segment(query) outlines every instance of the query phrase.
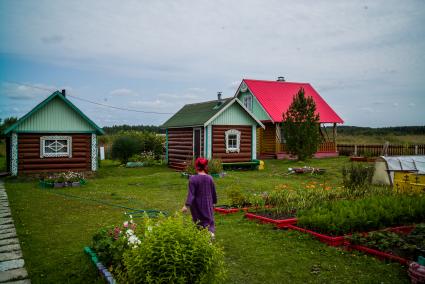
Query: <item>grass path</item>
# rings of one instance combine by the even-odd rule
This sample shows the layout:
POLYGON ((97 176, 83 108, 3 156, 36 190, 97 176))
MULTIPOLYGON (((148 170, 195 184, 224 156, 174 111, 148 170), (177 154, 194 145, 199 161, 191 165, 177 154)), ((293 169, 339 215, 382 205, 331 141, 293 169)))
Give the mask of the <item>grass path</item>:
MULTIPOLYGON (((158 209, 173 212, 181 208, 186 194, 187 179, 180 178, 179 174, 164 167, 133 169, 126 169, 109 162, 104 162, 97 177, 89 180, 88 184, 81 188, 53 189, 40 189, 36 181, 9 178, 6 183, 10 204, 23 251, 27 269, 33 283, 102 283, 94 269, 82 251, 83 247, 91 244, 91 236, 102 226, 121 223, 125 218, 125 210, 90 201, 85 198, 103 200, 109 203, 144 209, 158 209), (54 193, 55 192, 72 194, 86 199, 68 198, 54 193)), ((276 230, 269 226, 245 220, 241 213, 231 216, 217 215, 217 241, 224 247, 229 273, 227 283, 408 283, 406 269, 398 264, 382 262, 374 258, 329 247, 301 233, 276 230)), ((289 166, 303 166, 304 163, 281 161, 266 161, 266 171, 229 172, 228 176, 216 181, 219 198, 219 203, 226 203, 226 193, 233 188, 256 192, 270 190, 278 185, 301 186, 305 183, 312 182, 337 185, 340 179, 340 168, 348 160, 344 158, 311 161, 308 165, 327 168, 327 173, 323 176, 284 176, 289 166)))

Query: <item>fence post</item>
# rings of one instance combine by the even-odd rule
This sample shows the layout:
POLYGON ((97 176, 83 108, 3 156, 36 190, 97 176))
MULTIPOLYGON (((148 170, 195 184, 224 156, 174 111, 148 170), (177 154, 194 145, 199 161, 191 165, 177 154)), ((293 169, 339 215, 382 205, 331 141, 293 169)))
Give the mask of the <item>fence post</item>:
POLYGON ((418 145, 415 145, 415 155, 418 155, 418 145))
POLYGON ((354 156, 357 156, 357 146, 355 143, 354 148, 354 156))

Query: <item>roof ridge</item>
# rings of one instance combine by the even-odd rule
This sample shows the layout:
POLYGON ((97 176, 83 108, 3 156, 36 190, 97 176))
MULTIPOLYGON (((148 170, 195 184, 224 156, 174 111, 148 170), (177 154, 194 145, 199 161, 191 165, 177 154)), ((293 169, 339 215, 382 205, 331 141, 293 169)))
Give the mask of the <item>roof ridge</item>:
MULTIPOLYGON (((217 99, 218 100, 213 100, 200 102, 188 104, 186 104, 183 106, 193 105, 207 103, 218 102, 219 100, 217 99)), ((225 101, 232 99, 233 99, 233 97, 230 97, 226 98, 222 98, 221 100, 227 100, 225 101)))
POLYGON ((312 85, 308 82, 297 82, 281 81, 264 80, 254 79, 249 79, 245 78, 242 80, 253 81, 263 82, 272 83, 278 83, 295 84, 301 84, 312 85))

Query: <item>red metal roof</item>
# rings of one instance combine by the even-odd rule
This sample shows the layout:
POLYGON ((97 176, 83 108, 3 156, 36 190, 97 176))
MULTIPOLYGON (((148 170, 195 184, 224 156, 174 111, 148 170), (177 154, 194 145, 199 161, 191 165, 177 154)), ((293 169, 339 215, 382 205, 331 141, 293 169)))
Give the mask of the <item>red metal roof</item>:
POLYGON ((244 79, 243 81, 246 83, 249 89, 272 119, 275 122, 281 122, 283 118, 282 113, 286 112, 292 102, 294 95, 298 92, 300 88, 304 88, 306 97, 311 96, 316 104, 316 112, 320 113, 320 123, 343 123, 343 121, 329 105, 325 101, 309 83, 298 83, 292 82, 272 81, 256 80, 244 79))

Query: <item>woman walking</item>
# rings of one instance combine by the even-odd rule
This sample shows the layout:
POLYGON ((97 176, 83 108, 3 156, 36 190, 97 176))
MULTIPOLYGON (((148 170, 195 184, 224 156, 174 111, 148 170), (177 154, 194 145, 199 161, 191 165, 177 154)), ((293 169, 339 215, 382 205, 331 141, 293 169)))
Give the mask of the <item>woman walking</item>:
POLYGON ((189 180, 188 193, 185 204, 182 209, 182 212, 187 212, 189 206, 189 208, 194 222, 200 226, 209 230, 214 239, 215 228, 214 219, 214 206, 217 202, 216 189, 212 177, 208 175, 208 160, 204 158, 197 158, 195 162, 195 167, 198 175, 191 176, 189 180))

